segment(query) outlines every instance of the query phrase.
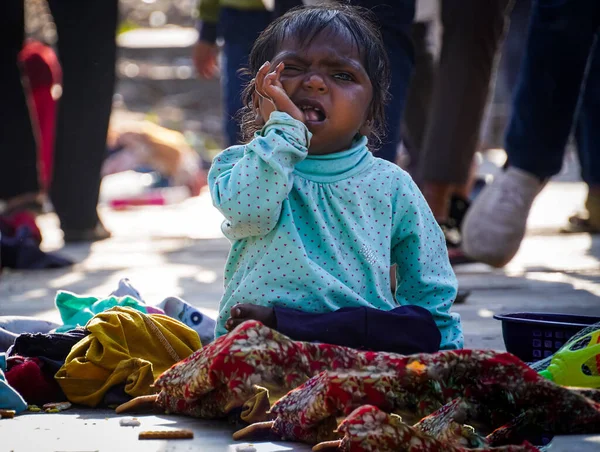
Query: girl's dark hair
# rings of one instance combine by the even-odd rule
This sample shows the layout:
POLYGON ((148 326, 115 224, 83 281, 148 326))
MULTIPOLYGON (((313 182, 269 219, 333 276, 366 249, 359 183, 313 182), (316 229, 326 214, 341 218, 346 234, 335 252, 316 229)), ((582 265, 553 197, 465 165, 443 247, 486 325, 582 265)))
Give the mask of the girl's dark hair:
POLYGON ((245 107, 240 111, 242 132, 244 141, 250 140, 255 132, 260 129, 255 120, 256 114, 253 107, 252 97, 255 90, 254 78, 263 63, 272 59, 285 39, 292 38, 307 46, 323 32, 333 35, 350 35, 357 48, 366 72, 372 84, 373 96, 370 106, 369 116, 372 121, 371 137, 380 142, 385 129, 385 119, 384 108, 387 101, 390 75, 389 63, 380 32, 375 24, 374 15, 367 9, 341 4, 330 4, 322 6, 302 7, 293 9, 271 23, 259 36, 255 42, 249 56, 248 69, 244 72, 252 77, 241 95, 245 107))

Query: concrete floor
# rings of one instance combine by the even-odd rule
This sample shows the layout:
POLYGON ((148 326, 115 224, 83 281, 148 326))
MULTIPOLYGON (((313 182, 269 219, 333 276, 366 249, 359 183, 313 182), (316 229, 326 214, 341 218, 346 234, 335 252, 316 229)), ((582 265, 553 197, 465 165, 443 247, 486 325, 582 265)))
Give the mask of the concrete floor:
POLYGON ((156 451, 167 452, 172 451, 235 452, 251 444, 259 452, 292 451, 311 451, 310 446, 281 442, 269 442, 253 443, 231 440, 231 434, 235 429, 225 422, 213 421, 201 421, 191 418, 163 415, 134 415, 140 422, 140 427, 128 427, 120 426, 119 421, 122 417, 109 410, 78 409, 56 414, 29 414, 18 416, 13 420, 0 420, 0 451, 44 451, 77 452, 110 451, 145 452, 156 451), (167 431, 176 429, 188 429, 194 432, 194 439, 166 440, 139 440, 138 435, 140 431, 155 430, 167 431))
MULTIPOLYGON (((0 450, 19 452, 109 452, 117 451, 138 452, 182 452, 191 451, 214 452, 252 452, 251 446, 258 452, 283 452, 288 451, 307 452, 312 449, 308 445, 286 442, 255 442, 233 441, 231 435, 234 429, 225 422, 213 421, 203 421, 179 416, 157 415, 134 415, 140 422, 140 427, 128 427, 120 426, 119 421, 122 417, 109 410, 76 409, 57 414, 25 414, 12 419, 0 420, 0 450), (194 431, 194 438, 182 440, 138 440, 138 432, 149 430, 173 430, 186 429, 194 431)), ((600 450, 600 436, 585 436, 559 437, 554 439, 547 452, 594 452, 600 450)))

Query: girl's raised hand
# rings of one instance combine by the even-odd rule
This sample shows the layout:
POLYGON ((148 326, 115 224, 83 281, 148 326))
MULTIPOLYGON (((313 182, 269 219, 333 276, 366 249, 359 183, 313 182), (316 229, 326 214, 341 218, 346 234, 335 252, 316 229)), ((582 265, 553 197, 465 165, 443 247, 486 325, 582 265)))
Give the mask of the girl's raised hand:
POLYGON ((283 62, 279 63, 273 71, 269 72, 271 68, 271 63, 267 61, 261 67, 256 75, 255 84, 255 88, 258 94, 266 100, 274 104, 276 110, 287 113, 293 118, 302 122, 305 121, 304 113, 293 103, 284 89, 279 77, 285 66, 283 62))

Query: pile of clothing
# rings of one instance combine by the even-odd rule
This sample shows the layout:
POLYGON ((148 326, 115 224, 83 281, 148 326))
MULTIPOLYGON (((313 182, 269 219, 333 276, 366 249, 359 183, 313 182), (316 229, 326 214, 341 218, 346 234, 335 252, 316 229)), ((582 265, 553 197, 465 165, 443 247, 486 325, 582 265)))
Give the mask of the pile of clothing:
POLYGON ((63 326, 35 319, 12 321, 0 318, 0 333, 12 343, 5 354, 1 352, 0 409, 10 409, 20 412, 28 406, 67 401, 93 407, 118 405, 138 396, 155 393, 152 383, 164 371, 201 348, 202 339, 206 345, 212 340, 214 321, 183 300, 171 296, 157 306, 147 305, 138 292, 127 279, 122 279, 116 291, 103 298, 76 295, 65 291, 59 291, 54 301, 63 321, 63 326), (50 331, 20 333, 4 330, 12 326, 52 326, 50 331))

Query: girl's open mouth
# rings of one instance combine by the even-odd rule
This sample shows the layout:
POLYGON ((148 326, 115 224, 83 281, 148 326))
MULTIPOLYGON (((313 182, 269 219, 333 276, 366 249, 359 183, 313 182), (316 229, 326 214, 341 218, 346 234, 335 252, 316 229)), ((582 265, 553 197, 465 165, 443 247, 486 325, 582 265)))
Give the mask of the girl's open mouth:
POLYGON ((321 122, 325 120, 325 115, 322 110, 318 108, 307 106, 303 106, 305 107, 300 107, 300 108, 304 113, 307 122, 321 122))
POLYGON ((327 117, 325 110, 322 104, 316 100, 307 98, 299 100, 295 103, 298 107, 304 114, 306 122, 316 123, 323 122, 327 117))

